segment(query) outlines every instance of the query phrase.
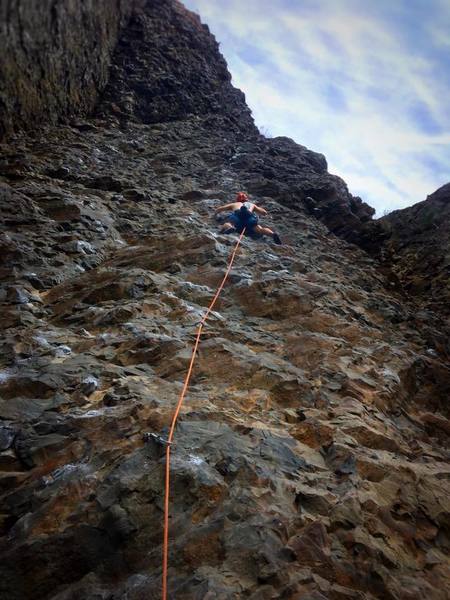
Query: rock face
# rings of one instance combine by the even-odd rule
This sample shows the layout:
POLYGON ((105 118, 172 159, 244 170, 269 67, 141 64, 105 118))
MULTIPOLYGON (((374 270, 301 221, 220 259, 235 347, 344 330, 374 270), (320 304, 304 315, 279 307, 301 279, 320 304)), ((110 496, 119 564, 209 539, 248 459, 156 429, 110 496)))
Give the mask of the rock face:
POLYGON ((393 271, 403 283, 406 291, 410 294, 419 298, 423 307, 432 309, 439 314, 450 315, 450 306, 450 183, 437 190, 424 201, 404 210, 393 212, 378 221, 385 231, 386 239, 383 249, 385 260, 391 264, 393 271))
MULTIPOLYGON (((148 433, 165 435, 187 368, 196 327, 221 277, 235 239, 219 235, 211 211, 245 188, 270 212, 263 222, 278 229, 285 245, 245 239, 230 279, 204 333, 190 390, 177 429, 173 452, 169 583, 170 597, 180 600, 276 599, 445 600, 450 583, 449 424, 448 315, 438 293, 446 294, 445 279, 409 247, 421 248, 422 206, 371 224, 371 209, 350 195, 343 181, 327 173, 325 158, 285 138, 265 139, 256 131, 242 94, 231 86, 225 63, 206 27, 176 1, 136 4, 122 28, 104 94, 92 117, 21 134, 3 144, 0 167, 2 314, 0 389, 0 597, 9 600, 148 599, 160 594, 164 451, 148 433), (383 241, 376 258, 345 240, 363 238, 383 241), (431 284, 433 299, 408 285, 413 271, 431 284)), ((445 187, 423 205, 445 211, 445 187)), ((442 227, 442 244, 432 252, 447 253, 442 227)))
POLYGON ((224 59, 218 51, 218 45, 206 25, 202 25, 199 18, 185 9, 181 3, 162 0, 148 2, 145 10, 135 12, 129 25, 124 31, 118 44, 108 86, 98 113, 115 116, 122 122, 137 121, 141 123, 158 123, 182 119, 192 115, 209 115, 210 126, 214 127, 214 115, 218 115, 220 122, 230 128, 255 134, 256 130, 243 93, 230 85, 231 77, 224 59))
POLYGON ((27 2, 13 2, 2 0, 0 4, 0 86, 0 137, 37 121, 54 123, 63 118, 92 111, 99 93, 107 83, 109 66, 119 33, 132 12, 133 0, 100 0, 86 2, 43 0, 27 2))

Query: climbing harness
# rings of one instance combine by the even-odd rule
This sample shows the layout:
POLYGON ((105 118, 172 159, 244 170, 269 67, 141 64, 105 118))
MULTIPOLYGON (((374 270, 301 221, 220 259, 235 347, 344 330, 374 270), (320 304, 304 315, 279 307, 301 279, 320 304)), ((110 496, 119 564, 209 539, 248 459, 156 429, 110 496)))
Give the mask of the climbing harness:
POLYGON ((164 520, 163 531, 163 558, 162 581, 162 600, 167 600, 167 580, 168 558, 169 534, 169 503, 170 481, 170 464, 171 448, 176 424, 181 407, 188 388, 203 328, 224 286, 232 267, 236 254, 245 232, 245 227, 240 235, 231 255, 223 278, 203 317, 198 325, 196 336, 188 369, 182 390, 177 403, 172 419, 168 437, 163 443, 166 447, 165 478, 164 520))
POLYGON ((240 228, 245 228, 250 230, 258 223, 258 219, 256 215, 252 211, 250 202, 244 202, 240 208, 234 211, 233 215, 234 214, 238 220, 239 226, 238 224, 237 229, 240 233, 240 228))

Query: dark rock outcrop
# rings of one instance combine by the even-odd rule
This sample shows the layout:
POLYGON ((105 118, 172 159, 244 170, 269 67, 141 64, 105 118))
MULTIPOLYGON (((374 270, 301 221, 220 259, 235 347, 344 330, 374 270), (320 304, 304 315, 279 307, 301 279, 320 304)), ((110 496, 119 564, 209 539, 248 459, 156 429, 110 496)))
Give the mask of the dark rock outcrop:
POLYGON ((134 4, 134 0, 99 0, 87 2, 43 0, 26 2, 2 0, 0 4, 0 125, 0 140, 3 135, 37 123, 56 123, 61 119, 85 114, 93 110, 99 94, 107 83, 111 57, 117 42, 118 36, 130 15, 134 4))
POLYGON ((98 113, 115 116, 122 122, 133 120, 143 123, 159 123, 186 118, 195 115, 209 115, 209 125, 214 129, 214 114, 228 128, 255 135, 256 129, 243 93, 231 85, 231 77, 224 59, 218 51, 218 45, 207 26, 202 24, 198 16, 186 10, 181 3, 162 0, 148 1, 144 11, 136 11, 129 25, 123 32, 116 50, 108 86, 98 113))
POLYGON ((425 200, 409 208, 395 211, 378 221, 384 231, 386 240, 382 248, 384 258, 409 294, 418 298, 425 311, 431 309, 440 314, 450 315, 450 183, 438 189, 425 200))
MULTIPOLYGON (((111 77, 94 115, 70 124, 44 125, 33 134, 24 132, 1 146, 0 178, 2 282, 0 301, 3 333, 0 350, 0 596, 7 600, 154 599, 160 596, 163 451, 147 433, 165 434, 188 364, 195 328, 220 279, 234 240, 218 234, 212 211, 244 188, 270 212, 264 222, 279 229, 284 246, 244 239, 235 269, 203 335, 192 384, 177 428, 172 467, 170 594, 180 600, 299 598, 445 600, 450 581, 448 406, 450 371, 443 338, 448 339, 449 326, 438 302, 423 307, 424 296, 403 293, 412 268, 429 277, 429 263, 412 261, 392 215, 393 231, 370 222, 371 209, 350 195, 344 182, 328 173, 325 158, 285 138, 267 140, 256 131, 242 94, 232 88, 226 66, 208 29, 176 1, 149 0, 136 8, 121 33, 111 66, 111 77), (386 265, 332 232, 353 240, 377 241, 381 259, 380 239, 398 259, 387 276, 386 265)), ((410 230, 424 211, 412 207, 410 230)), ((431 284, 437 300, 440 282, 431 284)), ((441 192, 431 206, 441 207, 441 192)))

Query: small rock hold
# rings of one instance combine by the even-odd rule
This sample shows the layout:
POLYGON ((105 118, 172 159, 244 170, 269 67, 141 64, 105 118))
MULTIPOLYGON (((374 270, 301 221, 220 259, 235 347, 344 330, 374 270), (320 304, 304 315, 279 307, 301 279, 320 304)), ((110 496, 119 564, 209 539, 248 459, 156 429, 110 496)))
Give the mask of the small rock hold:
POLYGON ((96 391, 99 385, 99 382, 97 378, 91 375, 91 376, 86 377, 82 382, 80 386, 80 390, 85 396, 89 396, 90 395, 95 391, 96 391))
POLYGON ((6 298, 7 302, 14 304, 24 304, 30 302, 30 295, 22 288, 14 286, 8 289, 6 298))
POLYGON ((94 246, 88 242, 81 240, 73 240, 66 243, 61 246, 61 249, 69 253, 90 254, 95 254, 96 250, 94 246))
POLYGON ((26 279, 32 286, 38 290, 42 290, 46 289, 44 284, 37 274, 32 272, 28 272, 23 274, 24 279, 26 279))
POLYGON ((55 356, 59 357, 66 356, 70 355, 72 352, 71 348, 69 346, 65 345, 59 345, 55 350, 55 356))
POLYGON ((0 426, 0 451, 4 451, 10 448, 14 440, 16 433, 13 429, 7 426, 0 426))
POLYGON ((84 328, 81 328, 78 333, 82 336, 88 338, 93 338, 94 336, 88 331, 84 328))
POLYGON ((70 170, 68 167, 62 166, 57 169, 50 172, 49 171, 49 176, 61 179, 66 179, 70 174, 70 170))
POLYGON ((202 191, 196 190, 192 190, 183 194, 181 198, 186 201, 194 201, 204 199, 205 195, 202 191))
POLYGON ((123 191, 124 196, 129 200, 134 201, 147 201, 151 200, 150 196, 145 192, 141 190, 133 188, 131 188, 123 191))

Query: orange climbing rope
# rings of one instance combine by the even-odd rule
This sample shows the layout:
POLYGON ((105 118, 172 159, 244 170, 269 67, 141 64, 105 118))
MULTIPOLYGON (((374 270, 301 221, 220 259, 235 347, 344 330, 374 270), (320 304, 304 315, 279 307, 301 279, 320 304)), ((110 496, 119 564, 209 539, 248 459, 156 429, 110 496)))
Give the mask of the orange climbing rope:
POLYGON ((168 558, 169 534, 169 503, 170 481, 170 466, 171 444, 174 436, 174 432, 180 410, 188 388, 202 331, 207 319, 211 312, 224 286, 232 267, 234 260, 236 254, 245 232, 245 228, 240 235, 229 260, 225 274, 212 300, 199 324, 189 366, 181 393, 173 415, 168 437, 166 451, 165 486, 164 518, 163 557, 162 584, 162 600, 167 600, 167 580, 168 558))

